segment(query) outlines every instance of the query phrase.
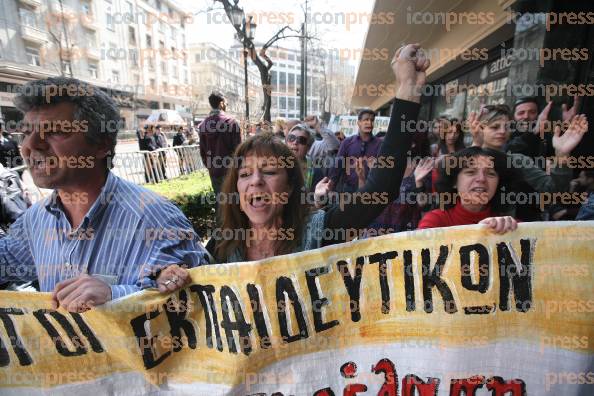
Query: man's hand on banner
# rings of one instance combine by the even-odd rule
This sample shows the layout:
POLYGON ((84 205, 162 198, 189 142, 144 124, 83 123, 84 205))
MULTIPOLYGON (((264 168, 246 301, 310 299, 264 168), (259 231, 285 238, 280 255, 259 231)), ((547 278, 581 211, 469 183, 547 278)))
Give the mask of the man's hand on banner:
POLYGON ((52 295, 52 306, 56 310, 60 305, 70 312, 84 312, 95 306, 101 305, 111 300, 111 289, 108 284, 99 279, 86 274, 63 281, 57 284, 52 295))
POLYGON ((186 269, 174 264, 167 267, 161 271, 157 279, 157 283, 159 291, 163 293, 170 292, 180 289, 184 287, 190 282, 191 278, 189 273, 186 269))

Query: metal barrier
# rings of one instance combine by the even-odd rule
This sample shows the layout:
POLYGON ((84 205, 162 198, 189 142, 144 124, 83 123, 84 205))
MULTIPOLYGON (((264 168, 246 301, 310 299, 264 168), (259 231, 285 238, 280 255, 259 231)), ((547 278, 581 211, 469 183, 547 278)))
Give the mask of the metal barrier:
POLYGON ((198 171, 207 170, 203 164, 200 156, 199 145, 192 145, 190 146, 179 146, 160 149, 153 151, 140 151, 116 153, 113 162, 113 167, 112 171, 117 175, 136 184, 158 183, 168 179, 172 179, 198 171))
MULTIPOLYGON (((199 145, 186 145, 159 149, 151 152, 147 151, 118 152, 112 160, 113 166, 112 172, 122 178, 139 185, 149 183, 153 184, 161 182, 165 180, 172 179, 188 174, 199 171, 205 171, 206 169, 202 162, 199 149, 199 145)), ((21 172, 26 171, 27 165, 11 168, 11 170, 21 172)))

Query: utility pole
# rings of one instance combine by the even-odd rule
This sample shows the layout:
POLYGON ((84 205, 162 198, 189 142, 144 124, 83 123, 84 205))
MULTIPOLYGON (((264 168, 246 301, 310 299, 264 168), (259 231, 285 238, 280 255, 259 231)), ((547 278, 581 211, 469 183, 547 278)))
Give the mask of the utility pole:
POLYGON ((302 25, 301 34, 301 84, 300 89, 301 93, 300 102, 300 117, 302 121, 307 115, 307 64, 308 66, 307 57, 307 44, 308 30, 307 26, 308 20, 308 0, 306 0, 305 13, 305 19, 302 25))

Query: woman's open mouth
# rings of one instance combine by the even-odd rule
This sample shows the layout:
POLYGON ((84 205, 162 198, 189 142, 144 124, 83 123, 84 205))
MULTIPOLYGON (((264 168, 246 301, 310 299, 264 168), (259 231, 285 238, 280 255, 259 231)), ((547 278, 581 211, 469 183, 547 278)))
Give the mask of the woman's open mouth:
POLYGON ((259 193, 251 195, 248 199, 248 202, 250 206, 256 209, 260 209, 264 207, 269 204, 268 194, 260 193, 259 193))

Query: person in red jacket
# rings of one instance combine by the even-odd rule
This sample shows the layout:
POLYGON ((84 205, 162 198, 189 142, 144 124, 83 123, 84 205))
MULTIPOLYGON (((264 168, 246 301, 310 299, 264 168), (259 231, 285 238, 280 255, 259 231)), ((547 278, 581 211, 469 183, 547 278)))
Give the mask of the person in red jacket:
POLYGON ((443 159, 436 187, 441 199, 440 203, 442 208, 428 212, 420 221, 418 229, 432 228, 474 224, 484 224, 495 232, 500 234, 515 230, 518 222, 511 216, 502 216, 507 210, 505 195, 513 176, 507 166, 505 154, 497 151, 475 147, 470 147, 447 156, 443 159))

